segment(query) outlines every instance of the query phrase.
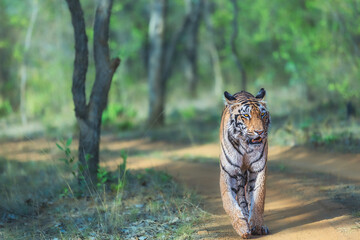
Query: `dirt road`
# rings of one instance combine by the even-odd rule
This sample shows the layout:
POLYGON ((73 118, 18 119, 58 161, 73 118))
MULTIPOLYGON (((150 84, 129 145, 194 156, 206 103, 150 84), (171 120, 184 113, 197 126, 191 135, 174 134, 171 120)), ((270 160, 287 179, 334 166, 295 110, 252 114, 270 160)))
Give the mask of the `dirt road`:
MULTIPOLYGON (((252 238, 265 239, 289 240, 296 239, 360 239, 360 154, 322 153, 303 148, 272 147, 269 152, 267 188, 265 211, 265 222, 270 230, 271 235, 252 238)), ((122 162, 120 151, 125 149, 129 153, 128 164, 129 168, 138 169, 152 167, 168 171, 178 181, 197 191, 202 197, 203 201, 201 205, 210 215, 206 221, 201 224, 194 238, 203 239, 239 239, 223 209, 219 191, 219 171, 218 162, 219 148, 217 144, 193 145, 195 146, 170 144, 166 142, 152 142, 146 139, 120 140, 112 136, 102 137, 101 150, 101 157, 102 165, 114 169, 122 162)), ((30 141, 18 142, 3 142, 0 151, 0 155, 7 158, 22 161, 48 161, 55 158, 58 153, 54 143, 47 140, 38 139, 30 141)), ((74 149, 77 143, 73 143, 74 149)))
MULTIPOLYGON (((360 239, 360 219, 355 217, 352 209, 359 209, 357 197, 345 203, 341 202, 341 196, 347 193, 344 189, 351 188, 358 191, 360 184, 360 155, 346 154, 321 153, 301 148, 292 148, 276 147, 270 149, 265 214, 265 222, 271 231, 271 235, 252 238, 271 239, 360 239), (336 201, 336 194, 340 195, 340 200, 336 201)), ((155 167, 167 171, 179 181, 198 192, 203 198, 203 206, 211 215, 209 220, 201 224, 196 237, 200 239, 239 239, 223 209, 219 191, 219 168, 217 163, 218 149, 217 144, 211 144, 171 150, 166 148, 166 144, 149 144, 143 143, 138 146, 144 151, 150 150, 156 151, 158 156, 151 154, 145 157, 134 157, 129 160, 129 168, 140 168, 155 167), (206 163, 195 163, 196 159, 207 159, 206 163)))

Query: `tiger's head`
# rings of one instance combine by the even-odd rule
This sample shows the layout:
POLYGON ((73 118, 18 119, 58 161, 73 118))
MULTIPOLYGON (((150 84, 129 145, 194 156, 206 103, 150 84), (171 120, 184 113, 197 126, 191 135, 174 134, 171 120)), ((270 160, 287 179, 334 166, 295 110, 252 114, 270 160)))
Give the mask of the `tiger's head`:
POLYGON ((230 113, 230 129, 233 128, 233 132, 231 133, 234 137, 238 139, 240 138, 248 144, 251 145, 257 145, 263 143, 263 140, 267 138, 269 125, 270 125, 270 116, 265 103, 264 99, 266 92, 262 87, 255 97, 251 94, 245 91, 239 92, 233 95, 229 94, 226 90, 224 93, 225 99, 225 104, 228 108, 230 113))

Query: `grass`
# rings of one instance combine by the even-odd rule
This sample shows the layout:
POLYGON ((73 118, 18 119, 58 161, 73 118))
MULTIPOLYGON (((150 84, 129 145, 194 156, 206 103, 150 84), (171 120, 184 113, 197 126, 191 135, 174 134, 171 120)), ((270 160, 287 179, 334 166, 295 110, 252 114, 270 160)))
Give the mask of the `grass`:
POLYGON ((71 176, 65 172, 63 168, 59 165, 51 163, 37 162, 32 161, 26 162, 22 162, 13 160, 9 160, 4 158, 0 158, 0 194, 1 202, 0 211, 5 211, 17 215, 34 215, 38 214, 41 208, 46 205, 49 199, 54 199, 58 194, 61 186, 65 186, 71 176))
POLYGON ((358 118, 347 119, 345 114, 339 114, 340 110, 332 112, 326 109, 313 109, 303 112, 296 112, 282 116, 272 116, 272 127, 269 136, 272 145, 291 145, 289 146, 301 145, 322 150, 337 152, 348 152, 359 153, 360 138, 358 137, 360 133, 360 123, 358 118))
POLYGON ((351 214, 355 217, 358 218, 360 218, 360 210, 359 211, 355 211, 351 214))
POLYGON ((107 173, 109 179, 89 194, 71 194, 79 190, 73 175, 59 163, 27 162, 19 162, 12 160, 1 159, 0 164, 1 173, 0 178, 0 186, 2 190, 0 193, 1 203, 0 235, 1 239, 137 239, 189 239, 194 231, 194 226, 202 217, 204 213, 199 207, 199 199, 195 194, 176 183, 169 175, 164 172, 147 169, 143 171, 126 172, 126 185, 122 188, 111 187, 118 183, 113 179, 118 179, 117 173, 107 173), (69 190, 64 195, 64 188, 69 190))

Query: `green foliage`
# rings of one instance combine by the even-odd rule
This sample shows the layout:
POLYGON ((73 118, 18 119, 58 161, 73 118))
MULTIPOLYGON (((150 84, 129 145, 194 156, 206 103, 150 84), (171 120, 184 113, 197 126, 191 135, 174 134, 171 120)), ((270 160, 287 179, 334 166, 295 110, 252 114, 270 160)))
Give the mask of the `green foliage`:
POLYGON ((155 180, 156 181, 157 181, 163 184, 166 183, 170 182, 172 179, 172 178, 168 173, 161 171, 155 171, 155 170, 151 168, 148 168, 145 170, 147 174, 154 176, 155 180))
POLYGON ((5 102, 0 96, 0 117, 6 116, 7 115, 11 113, 12 112, 12 108, 9 100, 5 100, 5 102))
MULTIPOLYGON (((75 193, 76 196, 81 196, 89 190, 90 183, 85 183, 84 171, 87 169, 88 165, 83 166, 79 161, 75 161, 75 158, 72 154, 70 147, 72 142, 72 138, 68 138, 66 141, 62 140, 58 143, 56 143, 57 148, 65 154, 64 158, 59 158, 65 165, 68 171, 72 173, 73 177, 78 179, 80 182, 79 187, 75 193)), ((123 160, 122 164, 119 165, 117 175, 114 175, 105 168, 100 166, 98 168, 97 177, 97 181, 96 186, 99 191, 106 190, 106 184, 111 183, 109 187, 113 191, 120 192, 118 191, 123 190, 126 185, 127 171, 126 165, 127 163, 127 154, 123 149, 121 152, 121 157, 123 160)), ((62 197, 71 197, 73 192, 69 186, 65 187, 60 195, 62 197)), ((90 154, 85 154, 85 161, 86 163, 90 160, 91 156, 90 154)))
MULTIPOLYGON (((57 148, 64 153, 64 157, 57 159, 62 162, 63 162, 65 166, 67 171, 70 171, 72 175, 76 180, 77 176, 80 180, 80 181, 84 181, 84 177, 79 176, 78 174, 81 170, 80 171, 81 165, 78 161, 75 161, 75 157, 74 157, 70 148, 72 142, 72 138, 71 137, 66 140, 62 140, 58 143, 56 143, 57 148)), ((62 193, 61 191, 60 197, 74 197, 73 191, 71 189, 68 183, 67 186, 63 188, 62 193)), ((83 186, 82 189, 81 187, 77 193, 76 191, 76 196, 80 195, 84 192, 85 188, 83 186)))
POLYGON ((106 126, 113 125, 117 126, 120 130, 129 129, 133 128, 136 115, 136 114, 135 110, 130 107, 126 107, 120 104, 109 104, 105 110, 104 111, 102 117, 102 123, 106 126))
POLYGON ((99 166, 97 174, 97 186, 99 189, 103 189, 102 188, 108 180, 109 178, 109 172, 105 169, 107 168, 101 167, 99 166))
POLYGON ((126 185, 127 175, 127 170, 126 166, 127 162, 127 154, 123 149, 121 152, 121 158, 123 159, 123 163, 118 166, 118 170, 117 174, 116 182, 111 184, 110 186, 111 190, 118 192, 121 190, 123 190, 126 185))
POLYGON ((196 108, 191 106, 187 108, 182 110, 181 111, 180 113, 183 119, 185 120, 189 120, 195 117, 197 113, 196 109, 194 109, 196 108))
POLYGON ((68 138, 66 141, 62 140, 58 143, 56 143, 57 148, 63 152, 65 156, 63 157, 65 158, 59 158, 59 160, 63 162, 70 170, 74 177, 76 176, 76 172, 77 166, 74 161, 75 157, 73 156, 71 151, 70 146, 72 142, 72 138, 68 138))
MULTIPOLYGON (((327 114, 343 112, 337 115, 337 121, 342 122, 347 102, 351 101, 357 110, 360 106, 360 80, 359 13, 360 0, 341 1, 337 0, 322 1, 302 0, 287 1, 279 0, 246 0, 238 2, 239 12, 237 50, 248 77, 248 91, 255 93, 261 86, 268 90, 267 101, 273 116, 305 115, 298 123, 291 118, 286 119, 292 134, 282 130, 277 133, 284 143, 299 144, 307 141, 318 144, 340 142, 345 139, 352 140, 339 133, 318 133, 314 130, 317 121, 322 121, 313 116, 318 114, 315 110, 310 114, 308 110, 326 106, 327 114)), ((6 123, 16 123, 13 119, 19 119, 19 71, 24 63, 27 67, 26 102, 26 112, 30 121, 40 121, 52 136, 56 136, 75 124, 74 108, 71 91, 74 50, 74 38, 70 15, 65 1, 37 1, 40 9, 33 31, 29 50, 25 53, 24 44, 32 7, 32 1, 24 3, 8 0, 2 0, 0 4, 1 37, 0 42, 0 115, 6 123)), ((148 42, 149 15, 151 2, 143 0, 134 0, 114 1, 111 15, 109 44, 112 57, 120 57, 122 61, 114 76, 109 95, 109 103, 102 116, 103 126, 108 129, 128 130, 133 128, 146 119, 149 94, 147 74, 149 49, 148 42)), ((174 62, 167 86, 166 109, 165 113, 173 124, 188 122, 196 118, 206 121, 214 119, 202 119, 206 112, 216 111, 215 119, 219 120, 221 98, 213 93, 214 79, 214 67, 209 50, 209 38, 213 39, 219 56, 221 71, 224 81, 221 91, 227 90, 233 93, 240 90, 239 72, 232 56, 230 41, 234 29, 232 23, 234 11, 231 1, 208 1, 214 35, 210 36, 205 21, 206 15, 203 11, 198 38, 198 80, 199 97, 195 99, 187 99, 188 84, 185 80, 184 61, 186 54, 187 35, 183 35, 175 49, 174 62)), ((167 34, 165 38, 168 44, 174 35, 180 28, 186 11, 185 1, 169 1, 166 23, 167 34)), ((93 43, 93 27, 95 2, 85 0, 82 4, 90 47, 93 43)), ((86 82, 87 90, 91 87, 95 77, 93 53, 89 47, 89 67, 86 82)), ((184 130, 181 134, 188 138, 196 138, 194 131, 184 130)), ((217 134, 213 131, 210 136, 215 139, 217 134)), ((88 100, 91 91, 86 91, 88 100)), ((210 131, 203 131, 203 136, 210 131)), ((342 129, 343 133, 349 131, 342 129)))
POLYGON ((0 159, 0 168, 3 172, 0 176, 0 195, 4 211, 5 227, 1 228, 3 235, 10 239, 27 238, 31 239, 52 238, 75 239, 79 238, 90 239, 130 239, 145 236, 150 239, 171 239, 175 237, 179 239, 187 239, 194 235, 197 221, 204 215, 202 210, 198 207, 199 201, 195 195, 173 181, 170 176, 165 173, 151 169, 144 171, 129 172, 126 170, 127 156, 126 151, 121 151, 122 163, 114 173, 104 169, 99 170, 99 179, 105 179, 102 187, 94 189, 89 195, 77 195, 72 186, 76 185, 76 180, 69 171, 66 163, 75 162, 71 156, 71 139, 57 142, 57 148, 67 156, 68 161, 59 161, 50 163, 46 161, 28 162, 12 160, 0 159), (117 184, 118 179, 122 181, 117 189, 108 189, 109 184, 117 184), (59 199, 58 189, 66 184, 68 187, 61 192, 59 199), (24 181, 28 184, 17 184, 24 181), (23 224, 25 220, 29 224, 23 224))

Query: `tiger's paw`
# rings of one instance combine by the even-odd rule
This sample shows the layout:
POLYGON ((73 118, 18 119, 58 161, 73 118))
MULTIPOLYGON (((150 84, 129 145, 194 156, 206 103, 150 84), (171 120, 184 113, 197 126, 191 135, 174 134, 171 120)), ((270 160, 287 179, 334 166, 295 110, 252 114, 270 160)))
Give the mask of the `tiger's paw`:
POLYGON ((233 226, 236 231, 243 239, 247 239, 251 237, 251 232, 249 228, 249 226, 247 222, 241 219, 237 219, 237 220, 233 222, 233 226))
POLYGON ((269 234, 269 230, 267 226, 265 225, 261 226, 256 226, 251 229, 251 234, 254 235, 267 235, 269 234))
POLYGON ((241 235, 240 235, 242 239, 249 239, 251 235, 251 232, 250 231, 245 233, 241 235))

